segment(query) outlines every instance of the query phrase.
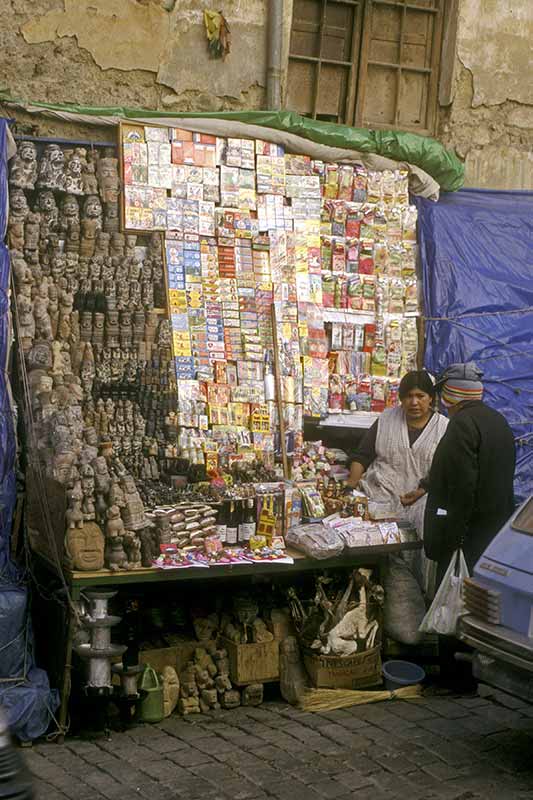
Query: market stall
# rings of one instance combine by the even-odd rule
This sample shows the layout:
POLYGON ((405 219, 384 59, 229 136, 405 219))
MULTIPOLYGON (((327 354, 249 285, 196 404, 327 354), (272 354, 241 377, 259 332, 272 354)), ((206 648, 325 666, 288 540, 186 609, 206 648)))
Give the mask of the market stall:
MULTIPOLYGON (((65 663, 69 664, 81 589, 217 576, 377 563, 385 554, 420 546, 415 533, 382 513, 374 519, 365 497, 345 494, 346 452, 304 439, 304 421, 354 415, 365 421, 396 405, 400 375, 417 366, 419 347, 419 297, 416 270, 416 210, 409 200, 410 181, 431 194, 437 185, 416 166, 385 160, 365 166, 367 158, 298 137, 288 128, 281 132, 237 119, 219 120, 205 119, 123 119, 116 129, 117 141, 101 144, 20 139, 10 166, 10 212, 8 229, 27 479, 29 543, 36 556, 60 575, 71 602, 71 630, 65 663)), ((106 677, 91 674, 88 685, 97 690, 109 687, 106 677)), ((65 724, 68 678, 64 681, 62 720, 65 724)), ((351 588, 362 604, 360 584, 351 588)))

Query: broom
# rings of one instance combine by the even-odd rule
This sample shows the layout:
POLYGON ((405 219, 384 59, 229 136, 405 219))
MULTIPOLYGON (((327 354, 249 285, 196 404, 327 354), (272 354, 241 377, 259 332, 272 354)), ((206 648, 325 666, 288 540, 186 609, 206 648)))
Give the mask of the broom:
POLYGON ((423 687, 419 684, 399 688, 393 691, 375 691, 328 689, 307 689, 298 702, 298 706, 302 711, 313 712, 330 711, 353 706, 395 699, 413 699, 421 696, 423 687))

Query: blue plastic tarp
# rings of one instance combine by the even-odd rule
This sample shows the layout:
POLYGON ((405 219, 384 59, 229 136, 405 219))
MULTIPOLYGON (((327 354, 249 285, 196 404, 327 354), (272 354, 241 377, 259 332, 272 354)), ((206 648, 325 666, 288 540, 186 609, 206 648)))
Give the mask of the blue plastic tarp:
POLYGON ((10 539, 12 520, 16 497, 15 465, 16 447, 13 406, 8 374, 11 339, 11 326, 9 310, 10 263, 8 250, 4 243, 7 228, 8 208, 7 151, 7 122, 0 119, 0 704, 5 712, 12 732, 22 740, 31 740, 45 734, 59 702, 57 690, 50 690, 47 674, 35 666, 33 652, 33 639, 29 615, 27 587, 21 584, 17 568, 10 560, 10 539))
POLYGON ((533 493, 533 192, 508 192, 466 189, 453 194, 443 194, 437 204, 415 197, 419 212, 419 230, 426 323, 425 367, 437 375, 450 363, 474 360, 484 372, 485 401, 504 415, 513 429, 517 445, 517 467, 514 483, 518 501, 533 493))

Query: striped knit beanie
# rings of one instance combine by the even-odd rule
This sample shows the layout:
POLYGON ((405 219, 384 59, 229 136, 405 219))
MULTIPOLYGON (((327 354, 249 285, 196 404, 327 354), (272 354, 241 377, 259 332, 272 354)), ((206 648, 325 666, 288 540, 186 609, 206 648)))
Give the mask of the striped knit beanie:
POLYGON ((441 391, 441 399, 444 405, 448 407, 456 404, 462 402, 482 399, 483 391, 483 386, 481 379, 483 374, 472 361, 464 364, 453 364, 444 372, 439 382, 442 386, 441 391))

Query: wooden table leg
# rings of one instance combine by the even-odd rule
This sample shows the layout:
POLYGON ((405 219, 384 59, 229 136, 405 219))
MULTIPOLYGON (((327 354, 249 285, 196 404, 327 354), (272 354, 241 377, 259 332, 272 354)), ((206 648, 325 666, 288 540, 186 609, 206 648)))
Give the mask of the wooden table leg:
POLYGON ((59 720, 60 734, 56 740, 61 745, 64 741, 67 722, 71 688, 71 676, 72 664, 73 642, 75 627, 75 617, 72 609, 69 606, 68 611, 69 620, 65 650, 65 660, 63 674, 59 720))

